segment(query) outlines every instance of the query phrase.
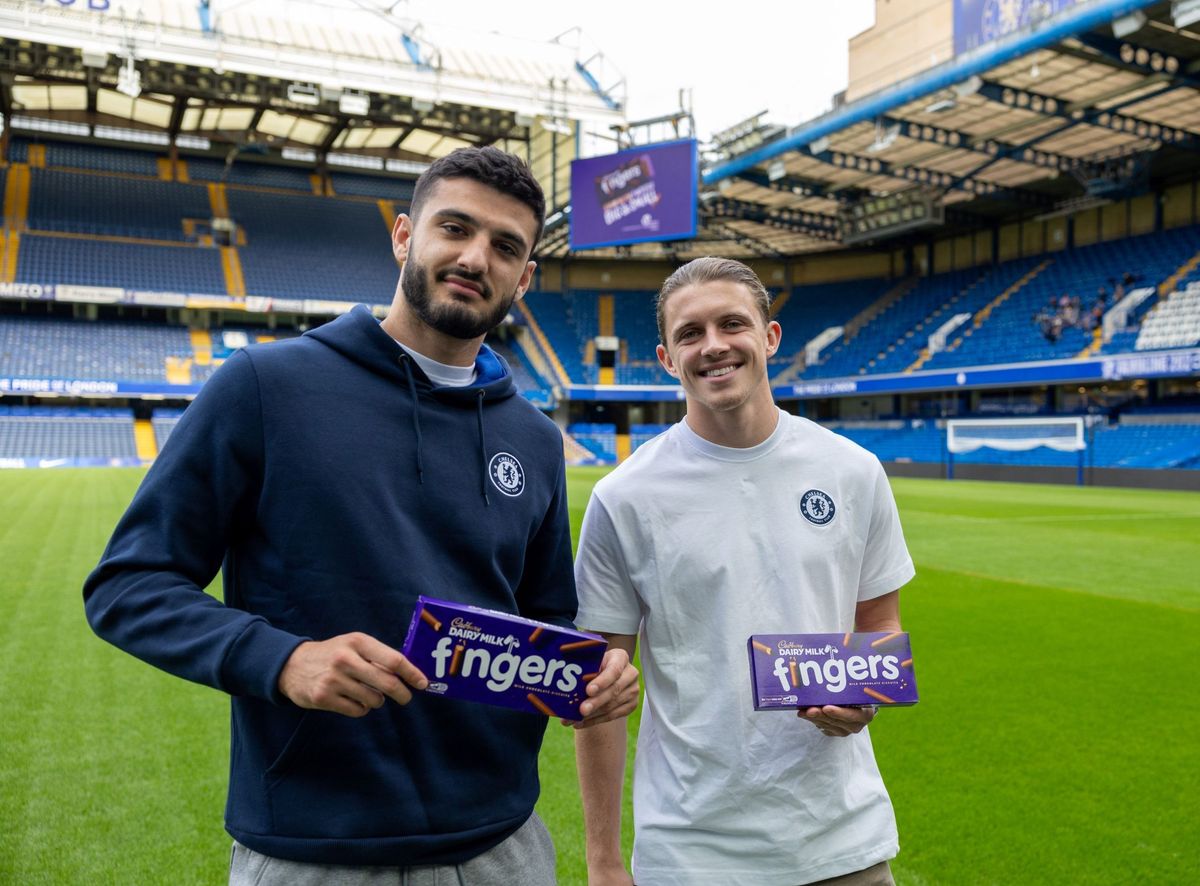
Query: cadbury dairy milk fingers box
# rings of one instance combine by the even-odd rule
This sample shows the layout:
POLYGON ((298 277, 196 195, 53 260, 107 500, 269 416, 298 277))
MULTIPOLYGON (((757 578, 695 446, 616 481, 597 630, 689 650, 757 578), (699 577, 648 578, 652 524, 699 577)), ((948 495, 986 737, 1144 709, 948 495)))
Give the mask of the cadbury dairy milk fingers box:
POLYGON ((430 680, 426 693, 579 721, 579 704, 586 699, 586 683, 597 674, 608 643, 599 636, 483 608, 420 596, 402 652, 430 680))
POLYGON ((754 706, 756 710, 794 710, 800 707, 831 705, 845 706, 866 705, 911 705, 918 701, 909 636, 906 632, 833 634, 762 634, 750 636, 747 644, 754 706))

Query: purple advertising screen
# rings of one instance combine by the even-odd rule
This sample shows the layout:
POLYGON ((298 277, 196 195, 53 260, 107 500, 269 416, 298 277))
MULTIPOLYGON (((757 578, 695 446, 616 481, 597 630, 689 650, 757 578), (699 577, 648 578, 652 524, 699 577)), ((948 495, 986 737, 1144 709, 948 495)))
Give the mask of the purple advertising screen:
POLYGON ((698 176, 697 144, 695 140, 682 140, 631 149, 610 155, 571 161, 571 201, 570 244, 572 249, 584 249, 651 241, 694 238, 697 222, 696 195, 698 176))
POLYGON ((954 51, 956 55, 965 53, 1015 32, 1029 28, 1077 3, 1079 0, 953 0, 953 21, 954 51))

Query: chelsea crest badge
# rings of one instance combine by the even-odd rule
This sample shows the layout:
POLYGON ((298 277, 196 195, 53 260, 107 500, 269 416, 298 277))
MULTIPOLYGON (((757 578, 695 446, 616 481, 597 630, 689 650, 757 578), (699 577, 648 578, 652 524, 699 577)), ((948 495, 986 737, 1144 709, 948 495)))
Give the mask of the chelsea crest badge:
POLYGON ((516 457, 506 452, 500 452, 493 456, 489 464, 489 473, 494 486, 505 495, 512 497, 518 496, 523 492, 525 484, 525 478, 523 469, 516 457))
POLYGON ((810 522, 817 525, 826 525, 833 519, 836 509, 832 498, 823 491, 816 489, 810 489, 803 494, 800 500, 799 509, 803 516, 810 522))

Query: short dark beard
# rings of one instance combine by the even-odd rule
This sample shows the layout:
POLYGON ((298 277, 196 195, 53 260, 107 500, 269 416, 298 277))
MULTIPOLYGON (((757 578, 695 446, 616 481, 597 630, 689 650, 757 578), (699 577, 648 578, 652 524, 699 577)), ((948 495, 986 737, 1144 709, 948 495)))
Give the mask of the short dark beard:
MULTIPOLYGON (((483 336, 503 321, 516 297, 515 291, 506 299, 498 299, 490 312, 482 316, 466 307, 452 301, 444 304, 434 305, 431 300, 430 289, 430 274, 427 267, 410 258, 404 265, 401 274, 401 286, 406 300, 418 317, 428 326, 442 333, 458 339, 469 340, 483 336)), ((492 295, 480 276, 456 269, 453 275, 480 285, 485 300, 492 295)), ((438 279, 442 281, 449 272, 439 272, 438 279)))

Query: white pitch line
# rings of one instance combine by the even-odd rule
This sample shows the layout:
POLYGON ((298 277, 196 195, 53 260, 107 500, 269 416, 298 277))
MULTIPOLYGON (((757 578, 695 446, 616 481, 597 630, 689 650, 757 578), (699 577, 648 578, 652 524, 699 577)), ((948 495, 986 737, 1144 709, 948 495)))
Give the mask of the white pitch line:
POLYGON ((1200 513, 1166 513, 1156 512, 1113 514, 1079 514, 1033 515, 1006 517, 979 516, 963 514, 949 514, 944 512, 928 511, 910 508, 901 508, 901 514, 920 514, 959 521, 989 523, 1033 523, 1103 521, 1157 520, 1200 519, 1200 513))

